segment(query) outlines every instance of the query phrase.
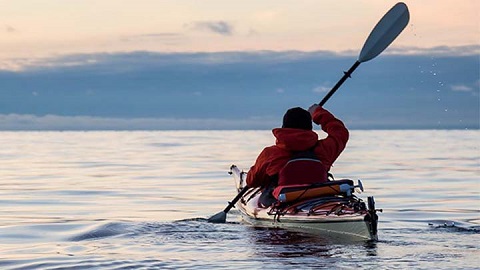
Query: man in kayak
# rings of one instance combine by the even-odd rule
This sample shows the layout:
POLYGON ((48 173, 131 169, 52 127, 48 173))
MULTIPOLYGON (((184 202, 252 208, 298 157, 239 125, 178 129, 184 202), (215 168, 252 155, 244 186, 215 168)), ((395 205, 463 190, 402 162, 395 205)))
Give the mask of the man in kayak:
POLYGON ((259 155, 255 163, 248 172, 246 182, 249 187, 260 187, 265 188, 262 205, 271 205, 275 199, 271 197, 271 192, 276 186, 295 185, 306 185, 328 181, 328 173, 332 165, 344 149, 349 137, 349 133, 343 122, 326 110, 315 103, 307 111, 298 107, 289 109, 284 115, 282 128, 276 128, 272 130, 276 140, 276 144, 265 148, 259 155), (312 121, 317 124, 329 135, 320 141, 316 132, 312 130, 312 121), (298 161, 294 165, 293 160, 298 161))

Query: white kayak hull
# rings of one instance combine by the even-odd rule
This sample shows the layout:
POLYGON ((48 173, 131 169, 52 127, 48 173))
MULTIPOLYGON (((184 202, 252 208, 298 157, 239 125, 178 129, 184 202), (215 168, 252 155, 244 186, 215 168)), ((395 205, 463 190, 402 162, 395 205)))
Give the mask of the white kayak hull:
MULTIPOLYGON (((377 240, 377 217, 374 209, 368 211, 366 210, 337 214, 331 212, 324 214, 313 214, 307 211, 295 211, 295 213, 281 212, 271 207, 265 208, 259 206, 259 201, 261 193, 258 189, 250 189, 236 204, 237 209, 241 212, 243 218, 246 222, 255 226, 291 229, 319 235, 326 236, 356 239, 361 240, 377 240), (373 221, 371 216, 374 216, 373 221)), ((246 174, 233 165, 231 168, 231 174, 233 175, 238 192, 243 188, 246 174)))

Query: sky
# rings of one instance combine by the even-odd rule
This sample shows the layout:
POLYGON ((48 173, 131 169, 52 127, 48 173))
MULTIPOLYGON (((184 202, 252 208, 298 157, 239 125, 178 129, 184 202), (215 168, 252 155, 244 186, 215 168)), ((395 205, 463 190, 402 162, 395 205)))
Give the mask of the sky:
MULTIPOLYGON (((349 1, 321 0, 286 1, 268 0, 259 1, 189 0, 161 1, 153 0, 126 1, 110 0, 22 0, 10 1, 0 0, 0 28, 0 58, 4 68, 19 58, 47 57, 77 53, 145 51, 168 52, 206 52, 268 50, 283 51, 287 50, 316 51, 321 50, 336 51, 357 50, 380 17, 398 1, 384 0, 353 0, 349 1)), ((439 46, 459 46, 479 44, 479 24, 480 2, 476 0, 424 0, 420 1, 405 1, 411 12, 410 26, 395 42, 394 47, 429 48, 439 46)))
MULTIPOLYGON (((174 1, 62 0, 0 0, 0 129, 73 129, 72 124, 79 129, 119 129, 135 126, 142 128, 270 128, 289 106, 305 106, 317 101, 353 62, 374 25, 397 1, 382 0, 320 1, 212 1, 178 0, 174 1), (250 109, 233 109, 228 96, 234 97, 250 109), (311 68, 323 72, 317 75, 311 68), (279 94, 284 100, 277 102, 279 94)), ((350 94, 357 102, 337 109, 335 104, 347 101, 345 95, 332 102, 332 108, 349 122, 358 124, 353 108, 365 110, 360 128, 478 128, 480 27, 480 2, 475 0, 405 1, 410 11, 410 22, 406 29, 378 59, 362 66, 348 87, 367 90, 394 85, 410 91, 421 89, 413 94, 398 96, 383 92, 377 96, 377 104, 389 104, 380 112, 362 92, 350 94), (404 122, 408 117, 391 109, 397 102, 420 112, 422 121, 413 125, 404 122), (413 97, 428 103, 418 105, 413 97), (362 101, 370 107, 358 105, 362 101)))

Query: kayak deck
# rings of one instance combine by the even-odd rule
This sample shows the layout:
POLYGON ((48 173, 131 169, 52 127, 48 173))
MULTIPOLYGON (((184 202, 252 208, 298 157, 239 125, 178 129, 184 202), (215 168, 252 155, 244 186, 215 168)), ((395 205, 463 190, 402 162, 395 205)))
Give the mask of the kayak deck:
MULTIPOLYGON (((261 190, 257 188, 252 188, 246 192, 236 205, 242 214, 244 220, 253 225, 279 228, 294 229, 322 235, 329 235, 333 234, 368 240, 377 240, 377 217, 374 209, 367 209, 365 203, 360 199, 353 195, 345 196, 323 196, 311 199, 297 201, 290 203, 279 203, 267 208, 261 207, 259 203, 261 190)), ((242 190, 245 185, 244 180, 246 173, 241 171, 233 164, 230 171, 234 178, 237 190, 238 191, 242 190)))

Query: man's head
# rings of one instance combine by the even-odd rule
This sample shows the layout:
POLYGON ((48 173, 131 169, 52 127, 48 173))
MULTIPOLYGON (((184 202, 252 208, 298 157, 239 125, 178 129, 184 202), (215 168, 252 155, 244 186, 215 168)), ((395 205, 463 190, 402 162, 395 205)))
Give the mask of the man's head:
POLYGON ((309 112, 299 107, 295 107, 288 110, 285 114, 283 118, 283 123, 282 128, 292 128, 308 130, 312 130, 312 120, 311 116, 309 112))

